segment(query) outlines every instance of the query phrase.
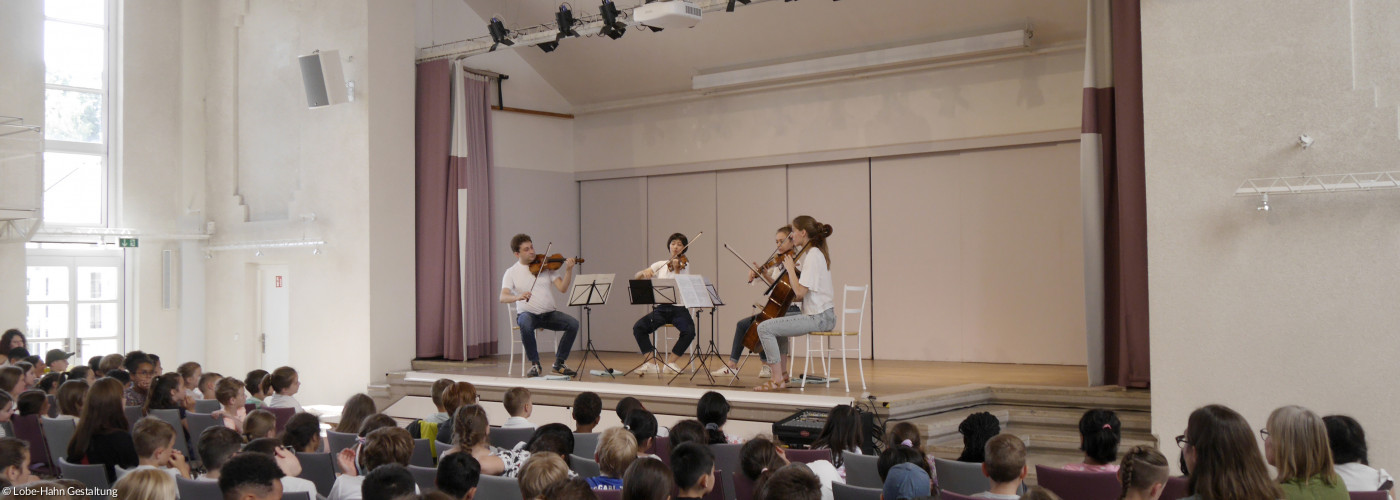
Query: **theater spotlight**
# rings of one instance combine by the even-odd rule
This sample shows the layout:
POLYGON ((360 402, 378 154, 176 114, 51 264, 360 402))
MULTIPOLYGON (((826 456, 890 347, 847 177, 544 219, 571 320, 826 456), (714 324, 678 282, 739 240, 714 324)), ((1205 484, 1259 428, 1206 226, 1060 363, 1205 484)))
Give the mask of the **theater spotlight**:
POLYGON ((600 13, 603 18, 603 26, 600 33, 606 35, 615 40, 623 36, 626 30, 626 24, 618 20, 619 12, 617 8, 611 0, 603 0, 600 9, 600 13))
MULTIPOLYGON (((729 0, 726 8, 726 12, 733 12, 735 8, 736 4, 736 0, 729 0)), ((737 1, 746 5, 750 4, 750 0, 737 0, 737 1)))
POLYGON ((559 9, 556 13, 556 20, 558 27, 558 34, 555 40, 560 40, 566 37, 580 37, 579 33, 572 28, 577 22, 573 17, 570 6, 566 3, 559 6, 559 9))
POLYGON ((542 42, 537 45, 540 49, 547 53, 553 52, 559 45, 559 41, 551 41, 547 42, 542 42))
POLYGON ((488 29, 494 42, 489 51, 495 51, 499 45, 503 44, 509 46, 514 45, 514 42, 509 38, 511 33, 503 24, 499 18, 493 17, 488 25, 488 29))

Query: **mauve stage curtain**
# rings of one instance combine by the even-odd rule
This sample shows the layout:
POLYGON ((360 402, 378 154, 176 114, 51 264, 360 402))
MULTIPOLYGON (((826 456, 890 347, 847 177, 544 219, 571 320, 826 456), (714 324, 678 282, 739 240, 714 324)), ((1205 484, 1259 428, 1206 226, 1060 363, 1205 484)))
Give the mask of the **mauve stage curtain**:
POLYGON ((491 166, 489 106, 488 102, 489 80, 466 72, 460 63, 443 60, 419 63, 417 77, 417 160, 416 164, 417 310, 416 354, 418 358, 469 359, 497 353, 497 343, 494 331, 495 281, 491 278, 490 217, 491 166), (466 248, 460 248, 458 211, 459 189, 465 189, 468 197, 465 226, 466 248))
POLYGON ((1103 206, 1102 235, 1103 249, 1103 366, 1105 384, 1146 389, 1150 384, 1147 248, 1140 14, 1140 0, 1088 0, 1088 29, 1082 131, 1086 146, 1081 159, 1084 170, 1098 174, 1103 206), (1097 142, 1098 148, 1088 147, 1097 142))

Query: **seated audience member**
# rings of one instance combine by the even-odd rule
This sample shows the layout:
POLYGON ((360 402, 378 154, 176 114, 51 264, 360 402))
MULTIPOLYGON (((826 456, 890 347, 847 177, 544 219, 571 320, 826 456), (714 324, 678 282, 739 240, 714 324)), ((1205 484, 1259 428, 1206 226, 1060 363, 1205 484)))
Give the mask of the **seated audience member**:
POLYGON ((98 378, 95 370, 88 366, 84 365, 79 365, 72 368, 63 374, 64 376, 64 382, 75 380, 79 380, 87 382, 90 386, 98 378))
POLYGON ((575 422, 574 433, 593 433, 601 418, 602 401, 599 395, 593 392, 582 392, 577 395, 574 401, 572 409, 572 417, 575 422))
POLYGON ((106 374, 106 377, 112 378, 122 384, 123 390, 130 390, 133 385, 132 379, 129 372, 123 369, 117 369, 111 371, 106 374))
MULTIPOLYGON (((125 469, 135 468, 140 462, 133 441, 129 423, 125 415, 121 383, 111 378, 98 379, 87 393, 76 428, 67 448, 67 461, 76 464, 103 464, 109 481, 115 480, 114 466, 120 466, 125 469)), ((0 410, 0 418, 8 413, 0 410)))
POLYGON ((1368 453, 1364 429, 1353 417, 1341 415, 1331 415, 1322 418, 1328 430, 1329 443, 1335 463, 1334 469, 1342 478, 1350 491, 1376 491, 1388 484, 1393 485, 1393 478, 1383 469, 1374 468, 1368 465, 1368 453))
POLYGON ((42 391, 35 389, 26 391, 20 394, 16 402, 16 408, 20 416, 38 415, 43 416, 47 416, 49 411, 50 405, 48 401, 48 395, 42 391))
POLYGON ((1061 500, 1061 498, 1053 492, 1039 485, 1028 488, 1026 492, 1020 496, 1020 500, 1061 500))
POLYGON ((261 454, 272 457, 276 463, 286 476, 282 483, 284 492, 308 492, 313 498, 317 498, 317 489, 315 484, 308 480, 299 477, 302 471, 302 467, 299 458, 291 451, 280 445, 280 441, 273 438, 260 438, 247 443, 239 454, 261 454))
POLYGON ((717 487, 717 479, 715 475, 714 457, 709 447, 702 443, 682 443, 671 451, 670 462, 674 481, 679 493, 676 500, 700 499, 717 487))
POLYGON ((895 445, 907 447, 915 451, 924 457, 925 461, 928 465, 928 469, 935 485, 938 483, 933 455, 925 453, 922 441, 922 435, 916 426, 910 422, 906 421, 902 421, 897 423, 890 428, 888 441, 895 445))
POLYGON ((541 497, 550 500, 597 500, 597 496, 589 486, 587 482, 579 478, 576 478, 557 482, 545 489, 541 497))
POLYGON ((203 373, 199 380, 198 387, 199 397, 195 398, 192 393, 186 396, 192 402, 198 400, 216 400, 217 384, 224 378, 221 374, 213 372, 203 373))
MULTIPOLYGON (((15 403, 13 398, 8 392, 0 391, 0 423, 11 422, 15 407, 15 403)), ((6 437, 4 427, 0 427, 0 437, 6 437)))
POLYGON ((113 353, 102 357, 95 369, 96 374, 99 378, 105 376, 110 372, 114 370, 124 369, 125 363, 125 355, 113 353))
POLYGON ((851 405, 838 405, 833 407, 824 425, 817 438, 812 444, 812 449, 830 449, 833 457, 833 463, 837 468, 841 478, 845 478, 845 469, 842 460, 842 452, 848 451, 855 454, 862 454, 861 444, 864 439, 864 433, 861 428, 859 412, 851 405))
POLYGON ((59 408, 59 416, 56 418, 76 420, 80 416, 84 398, 90 386, 88 382, 81 380, 69 380, 60 385, 56 398, 59 408))
POLYGON ((48 368, 48 373, 63 373, 69 370, 69 359, 76 353, 66 352, 61 349, 50 349, 45 355, 44 361, 48 368))
MULTIPOLYGON (((931 478, 927 472, 914 463, 904 462, 891 467, 883 478, 882 499, 889 500, 910 500, 925 497, 932 495, 931 478)), ((922 463, 921 456, 918 462, 922 463)))
MULTIPOLYGON (((740 469, 744 476, 756 483, 765 471, 775 471, 789 464, 784 451, 777 443, 766 437, 760 436, 745 442, 740 451, 740 469)), ((831 500, 833 496, 831 484, 845 482, 832 462, 823 459, 806 464, 806 470, 817 477, 820 484, 820 497, 824 500, 831 500)))
POLYGON ((244 403, 245 404, 253 404, 255 409, 261 408, 266 394, 263 390, 263 382, 270 372, 260 369, 251 370, 245 377, 244 381, 244 387, 249 394, 244 403))
POLYGON ((361 500, 361 487, 364 481, 363 473, 374 470, 383 465, 394 464, 406 467, 411 457, 414 446, 413 440, 406 430, 395 426, 373 430, 365 438, 365 443, 359 447, 358 454, 352 447, 344 450, 336 457, 341 469, 344 473, 337 478, 328 497, 329 500, 361 500))
POLYGON ((269 375, 270 383, 273 393, 264 399, 264 406, 275 408, 293 408, 299 413, 304 411, 301 405, 294 397, 299 391, 301 385, 297 371, 291 367, 284 366, 276 369, 269 375))
POLYGON ((322 443, 320 437, 320 421, 317 416, 309 413, 296 413, 286 424, 281 436, 282 444, 295 452, 304 453, 322 452, 322 443))
POLYGON ((803 464, 797 463, 787 465, 775 470, 765 471, 755 483, 753 500, 816 500, 824 498, 821 482, 811 470, 803 464))
POLYGON ((113 497, 125 500, 170 500, 176 498, 176 482, 174 478, 159 470, 151 469, 139 469, 130 472, 116 482, 113 486, 116 491, 113 497))
POLYGON ((1000 421, 989 412, 980 412, 969 415, 959 424, 958 431, 963 436, 964 448, 957 460, 963 462, 979 463, 984 462, 985 445, 993 437, 1001 433, 1000 421))
POLYGON ((140 351, 133 351, 127 354, 124 363, 125 370, 130 374, 131 384, 124 392, 124 406, 134 406, 145 407, 147 399, 153 379, 162 373, 157 370, 155 361, 148 355, 140 351))
POLYGON ((181 377, 181 386, 183 387, 186 398, 193 400, 204 399, 200 390, 199 390, 203 376, 202 366, 197 362, 190 361, 180 364, 177 368, 176 373, 181 377))
POLYGON ((397 427, 397 424, 393 418, 379 412, 364 419, 359 428, 357 435, 362 438, 366 437, 369 433, 382 428, 397 427))
POLYGON ((26 373, 24 369, 16 366, 6 366, 0 369, 0 391, 3 391, 13 396, 21 393, 28 389, 26 382, 26 373))
POLYGON ((624 428, 631 432, 637 442, 636 454, 640 458, 660 458, 651 453, 658 426, 657 420, 652 413, 644 409, 637 409, 628 413, 628 417, 624 421, 624 428))
POLYGON ((1265 455, 1267 462, 1278 470, 1277 480, 1287 499, 1348 500, 1349 496, 1345 483, 1335 472, 1325 424, 1314 412, 1299 406, 1283 406, 1270 413, 1264 435, 1265 455))
POLYGON ((200 436, 196 446, 200 458, 206 472, 196 480, 211 481, 217 481, 220 475, 220 468, 239 451, 243 444, 241 436, 235 431, 224 427, 214 426, 206 429, 200 436))
POLYGON ((989 498, 1003 500, 1019 500, 1017 492, 1024 480, 1028 471, 1026 463, 1026 448, 1024 442, 1017 436, 1010 434, 1000 434, 987 442, 982 470, 984 475, 990 479, 991 487, 989 491, 971 495, 976 498, 989 498))
POLYGON ((145 414, 149 415, 151 410, 177 410, 182 422, 185 417, 187 406, 185 393, 182 387, 181 379, 177 373, 169 373, 158 376, 150 382, 150 391, 146 397, 145 414))
MULTIPOLYGON (((160 356, 156 354, 152 353, 147 353, 148 356, 151 360, 154 366, 155 374, 157 375, 167 373, 163 369, 160 356)), ((130 357, 130 353, 127 354, 128 358, 130 357)))
POLYGON ((600 468, 600 476, 585 478, 591 488, 599 490, 618 490, 622 488, 622 477, 630 465, 637 460, 635 437, 626 429, 618 427, 605 430, 599 438, 598 445, 594 458, 600 468))
POLYGON ((538 428, 532 436, 523 444, 523 448, 531 453, 550 452, 560 455, 567 465, 571 464, 569 457, 573 452, 575 441, 572 431, 563 423, 551 423, 538 428))
POLYGON ((423 421, 439 425, 447 421, 451 417, 444 405, 443 398, 443 394, 446 389, 454 383, 451 379, 442 378, 435 381, 430 389, 430 393, 431 399, 437 411, 428 415, 422 419, 423 421))
POLYGON ((923 454, 907 446, 896 445, 888 448, 880 454, 877 460, 877 471, 881 481, 887 480, 887 473, 897 465, 903 463, 909 463, 919 468, 932 477, 931 468, 928 464, 923 454))
POLYGON ((14 438, 0 438, 0 478, 7 486, 17 486, 32 483, 40 479, 30 472, 31 456, 27 442, 14 438))
POLYGON ((500 427, 505 428, 534 428, 537 426, 528 420, 533 411, 533 407, 529 390, 521 387, 515 387, 505 393, 503 399, 503 405, 510 416, 500 427))
POLYGON ((744 441, 737 436, 727 436, 722 428, 727 422, 730 405, 723 395, 714 391, 708 391, 700 398, 697 405, 697 420, 704 425, 709 444, 739 444, 744 441))
POLYGON ((562 457, 554 453, 548 452, 541 452, 530 456, 521 466, 517 477, 520 490, 523 498, 529 500, 545 498, 541 496, 544 490, 555 483, 568 480, 570 471, 562 457))
POLYGON ((1080 463, 1073 463, 1063 466, 1067 470, 1094 472, 1116 472, 1119 467, 1113 463, 1117 460, 1117 452, 1121 436, 1121 424, 1114 411, 1099 409, 1091 409, 1084 413, 1079 422, 1079 432, 1081 440, 1080 450, 1085 452, 1085 459, 1080 463))
POLYGON ((222 468, 218 482, 224 500, 276 500, 281 499, 284 491, 282 481, 286 475, 272 457, 257 453, 235 455, 222 468))
POLYGON ((481 474, 508 477, 516 477, 521 464, 529 457, 530 453, 522 449, 508 450, 489 445, 489 423, 485 411, 480 405, 470 404, 458 408, 452 420, 454 425, 454 444, 443 454, 460 453, 470 453, 481 465, 481 474))
POLYGON ((706 433, 705 426, 695 419, 686 419, 678 422, 671 428, 670 433, 671 448, 674 449, 684 443, 691 442, 709 445, 709 437, 706 433))
POLYGON ((7 351, 8 364, 12 365, 16 365, 21 362, 30 355, 26 347, 15 347, 7 351))
POLYGON ((161 471, 173 477, 191 478, 190 468, 182 452, 175 449, 175 429, 168 423, 155 417, 145 417, 138 421, 133 432, 133 441, 139 464, 134 470, 152 469, 161 471))
POLYGON ((449 416, 448 420, 437 426, 437 433, 435 438, 438 442, 450 444, 454 442, 453 432, 456 426, 451 416, 455 416, 458 409, 464 406, 478 403, 478 397, 475 386, 468 382, 455 382, 443 391, 443 404, 449 416))
POLYGON ((36 388, 46 394, 52 395, 55 394, 59 385, 63 379, 64 375, 61 373, 47 373, 41 377, 38 382, 36 388))
POLYGON ((361 497, 365 500, 418 500, 417 487, 413 477, 406 467, 398 464, 386 464, 372 470, 365 476, 361 489, 361 497))
MULTIPOLYGON (((276 417, 269 411, 259 409, 247 414, 243 422, 242 434, 247 441, 250 441, 261 438, 271 438, 275 437, 276 429, 276 417)), ((229 422, 225 421, 226 428, 229 422)))
POLYGON ((1186 500, 1230 499, 1235 500, 1276 500, 1285 498, 1277 484, 1270 479, 1267 466, 1260 452, 1252 430, 1246 420, 1235 411, 1221 405, 1208 405, 1194 411, 1189 417, 1185 434, 1175 439, 1182 450, 1182 455, 1188 477, 1186 500))
POLYGON ((438 460, 435 483, 438 490, 445 493, 454 500, 471 500, 475 495, 480 475, 480 464, 467 453, 455 453, 438 460))
POLYGON ((93 356, 88 359, 86 365, 96 374, 101 374, 99 368, 104 356, 93 356))
POLYGON ((1134 446, 1123 456, 1117 473, 1122 487, 1124 500, 1157 500, 1162 494, 1170 473, 1169 464, 1163 454, 1152 446, 1134 446))
POLYGON ((641 409, 645 409, 640 401, 634 397, 627 397, 620 399, 615 408, 615 413, 621 422, 625 422, 628 414, 634 410, 641 409))
POLYGON ((348 398, 341 413, 340 421, 332 431, 349 434, 357 433, 361 425, 366 418, 379 413, 373 399, 362 393, 358 393, 348 398))
POLYGON ((671 472, 667 466, 658 459, 648 458, 639 458, 630 465, 623 476, 622 500, 668 500, 675 485, 671 472))
POLYGON ((225 377, 216 385, 214 398, 220 403, 221 408, 210 415, 215 418, 219 418, 225 427, 235 431, 241 432, 247 415, 247 411, 244 394, 245 390, 244 382, 232 377, 225 377))

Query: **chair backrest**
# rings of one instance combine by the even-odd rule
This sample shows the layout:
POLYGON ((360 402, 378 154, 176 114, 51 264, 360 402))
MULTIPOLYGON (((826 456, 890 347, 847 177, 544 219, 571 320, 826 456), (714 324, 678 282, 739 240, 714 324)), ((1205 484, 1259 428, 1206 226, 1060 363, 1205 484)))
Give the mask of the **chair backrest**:
POLYGON ((736 470, 729 475, 732 487, 732 495, 730 498, 741 500, 748 500, 753 498, 754 486, 754 481, 745 476, 742 471, 736 470))
POLYGON ((138 421, 145 416, 142 407, 136 406, 126 406, 124 408, 124 412, 132 431, 138 421))
POLYGON ((569 458, 570 469, 581 477, 586 478, 596 477, 601 475, 600 467, 597 462, 590 458, 586 458, 575 455, 569 458))
POLYGON ((517 319, 518 316, 517 309, 514 303, 506 303, 507 312, 509 324, 512 331, 519 330, 517 319))
POLYGON ((522 494, 516 479, 496 476, 482 475, 479 480, 476 496, 478 498, 496 500, 523 500, 522 494))
POLYGON ((842 457, 846 472, 846 483, 853 486, 872 488, 879 488, 883 486, 878 474, 878 457, 858 454, 843 450, 842 457))
POLYGON ((715 459, 715 468, 721 470, 736 472, 741 471, 740 464, 740 454, 741 444, 711 444, 710 447, 715 459))
POLYGON ((1164 487, 1163 492, 1158 500, 1178 500, 1187 496, 1187 479, 1184 477, 1170 477, 1164 487))
POLYGON ((618 490, 593 490, 594 493, 598 500, 622 500, 622 493, 620 489, 618 490))
POLYGON ((293 417, 296 412, 296 408, 277 408, 263 407, 274 415, 276 424, 276 431, 279 435, 283 431, 288 421, 293 417))
POLYGON ((881 500, 882 489, 853 486, 836 482, 832 482, 833 500, 881 500))
POLYGON ((333 456, 337 455, 342 450, 354 446, 358 436, 354 433, 343 433, 330 430, 326 430, 326 436, 329 453, 333 456))
POLYGON ((245 409, 245 413, 249 413, 257 409, 258 409, 258 405, 251 403, 245 403, 244 407, 245 409))
POLYGON ((415 482, 421 493, 426 494, 436 490, 436 486, 435 482, 437 473, 437 469, 433 467, 422 467, 410 464, 408 467, 409 472, 413 475, 415 482))
POLYGON ((422 467, 434 467, 434 459, 430 445, 430 440, 426 439, 414 439, 414 448, 410 460, 410 465, 414 465, 422 467))
POLYGON ((160 419, 171 425, 175 431, 175 449, 181 451, 188 456, 194 456, 188 444, 186 437, 186 428, 180 416, 180 410, 176 409, 153 409, 148 413, 152 416, 160 419))
POLYGON ((574 433, 575 444, 573 452, 573 455, 587 458, 591 458, 596 454, 597 446, 600 435, 599 433, 574 433))
POLYGON ((650 452, 655 455, 657 455, 668 468, 670 467, 671 447, 671 442, 669 437, 657 436, 653 438, 653 443, 650 452))
POLYGON ((513 428, 509 429, 492 427, 489 431, 489 440, 491 445, 501 448, 508 449, 512 449, 519 443, 527 441, 535 432, 535 428, 513 428))
POLYGON ((201 460, 198 455, 198 443, 204 431, 212 427, 219 427, 223 426, 222 419, 216 418, 209 414, 203 413, 192 413, 186 413, 186 422, 191 440, 191 456, 197 460, 201 460))
POLYGON ((1385 500, 1389 499, 1387 491, 1350 491, 1348 497, 1352 500, 1385 500))
POLYGON ((222 493, 218 485, 217 481, 201 481, 179 477, 176 478, 178 495, 183 499, 218 499, 222 498, 222 493))
POLYGON ((802 463, 807 464, 818 461, 832 461, 833 457, 830 449, 805 450, 801 449, 789 449, 785 451, 786 458, 791 462, 802 463))
POLYGON ((843 289, 842 301, 841 330, 843 333, 849 331, 846 327, 846 319, 847 315, 855 314, 858 315, 856 324, 857 326, 856 331, 859 332, 863 331, 865 306, 867 302, 870 288, 869 284, 862 286, 857 286, 845 285, 843 289), (850 297, 847 295, 853 292, 859 292, 861 297, 859 307, 855 308, 850 308, 850 297))
MULTIPOLYGON (((67 445, 75 432, 76 422, 70 419, 63 419, 41 418, 40 423, 45 439, 48 453, 57 466, 58 458, 66 456, 67 445)), ((62 473, 61 467, 57 472, 62 473)))
POLYGON ((313 500, 308 492, 288 492, 283 494, 282 500, 313 500))
POLYGON ((982 463, 971 463, 948 460, 935 457, 935 467, 940 487, 944 490, 964 495, 972 495, 990 490, 991 486, 990 479, 982 474, 982 463))
POLYGON ((319 495, 328 496, 335 482, 335 468, 333 456, 328 453, 303 453, 296 453, 302 467, 302 471, 298 477, 308 480, 315 484, 319 495))
POLYGON ((56 418, 60 413, 60 408, 56 396, 52 394, 47 394, 46 398, 50 406, 49 411, 46 417, 52 418, 56 418))
POLYGON ((218 400, 206 399, 195 400, 194 407, 194 412, 209 414, 221 409, 223 407, 218 400))
POLYGON ((53 470, 49 455, 49 447, 46 442, 42 429, 39 415, 15 415, 10 419, 15 430, 15 437, 28 443, 32 470, 41 470, 51 474, 53 470))
POLYGON ((104 489, 109 488, 111 484, 107 477, 104 465, 100 464, 87 465, 71 463, 61 456, 58 460, 64 478, 76 480, 91 488, 100 488, 104 489))
POLYGON ((1122 489, 1116 473, 1110 472, 1094 472, 1074 471, 1040 465, 1035 465, 1038 485, 1048 489, 1063 498, 1071 498, 1087 500, 1116 500, 1120 498, 1122 489))

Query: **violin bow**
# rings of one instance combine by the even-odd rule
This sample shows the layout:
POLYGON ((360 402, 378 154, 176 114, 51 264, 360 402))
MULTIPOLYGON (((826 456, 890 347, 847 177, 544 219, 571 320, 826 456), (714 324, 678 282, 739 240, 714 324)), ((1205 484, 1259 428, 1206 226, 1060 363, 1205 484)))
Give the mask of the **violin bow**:
MULTIPOLYGON (((548 242, 546 250, 544 254, 545 257, 544 262, 541 263, 541 267, 539 272, 535 273, 535 277, 533 281, 529 291, 532 292, 534 288, 537 283, 540 273, 544 272, 548 259, 549 251, 552 247, 552 242, 548 242)), ((529 302, 530 298, 525 300, 529 302)))
MULTIPOLYGON (((702 231, 697 233, 694 237, 689 239, 687 244, 683 246, 680 255, 684 255, 684 254, 688 247, 701 237, 705 233, 702 231)), ((673 257, 668 259, 668 262, 676 259, 680 257, 673 257)))
MULTIPOLYGON (((755 268, 746 260, 742 257, 733 249, 725 243, 723 245, 725 249, 729 251, 738 259, 739 259, 744 266, 754 273, 768 285, 771 286, 772 284, 762 272, 755 268)), ((773 258, 771 253, 769 259, 773 258)), ((773 253, 776 254, 776 248, 773 253)))

